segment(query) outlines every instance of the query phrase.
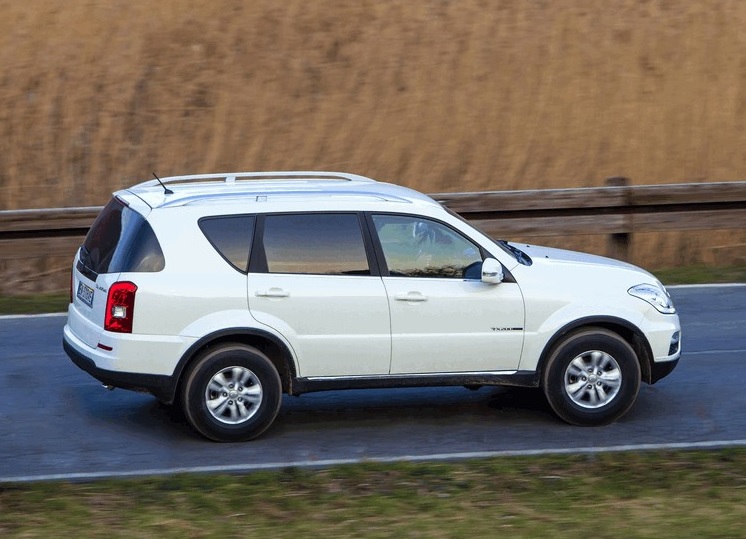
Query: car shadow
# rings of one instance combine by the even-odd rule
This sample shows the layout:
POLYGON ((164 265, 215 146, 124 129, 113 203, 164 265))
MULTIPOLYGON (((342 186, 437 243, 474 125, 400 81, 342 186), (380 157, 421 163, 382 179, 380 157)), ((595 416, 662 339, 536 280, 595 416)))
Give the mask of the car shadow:
POLYGON ((385 422, 447 424, 453 422, 506 420, 531 417, 535 420, 544 420, 553 416, 541 390, 513 387, 483 387, 477 390, 471 390, 461 387, 438 387, 374 390, 356 390, 306 394, 299 397, 286 397, 276 421, 287 428, 304 427, 320 423, 334 423, 335 427, 370 425, 385 422))
MULTIPOLYGON (((372 428, 383 426, 405 427, 415 425, 445 426, 470 424, 476 427, 488 425, 551 424, 559 421, 553 414, 540 390, 531 388, 489 386, 471 390, 461 387, 445 387, 333 391, 304 394, 299 397, 285 396, 280 410, 273 426, 262 438, 279 436, 309 430, 341 431, 345 429, 372 428)), ((166 405, 151 396, 119 390, 110 394, 97 388, 82 399, 89 422, 109 430, 134 432, 138 436, 156 436, 170 441, 199 440, 204 439, 191 428, 179 406, 166 405)))

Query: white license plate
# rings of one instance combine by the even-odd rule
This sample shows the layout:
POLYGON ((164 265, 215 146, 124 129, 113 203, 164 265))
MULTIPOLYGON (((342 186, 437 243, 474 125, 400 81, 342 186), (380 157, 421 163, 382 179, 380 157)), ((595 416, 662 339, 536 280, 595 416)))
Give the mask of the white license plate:
POLYGON ((79 299, 90 307, 92 307, 94 292, 94 290, 86 285, 80 281, 77 290, 77 296, 79 299))

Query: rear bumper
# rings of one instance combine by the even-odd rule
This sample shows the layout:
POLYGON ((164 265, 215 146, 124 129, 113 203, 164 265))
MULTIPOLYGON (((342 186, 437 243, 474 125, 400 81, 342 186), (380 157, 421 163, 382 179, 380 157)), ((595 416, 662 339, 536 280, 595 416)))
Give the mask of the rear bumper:
POLYGON ((88 357, 67 340, 67 335, 63 339, 63 348, 74 364, 98 380, 103 384, 119 388, 150 393, 162 401, 169 404, 174 401, 175 391, 175 384, 172 376, 113 371, 102 369, 96 366, 94 360, 88 357))

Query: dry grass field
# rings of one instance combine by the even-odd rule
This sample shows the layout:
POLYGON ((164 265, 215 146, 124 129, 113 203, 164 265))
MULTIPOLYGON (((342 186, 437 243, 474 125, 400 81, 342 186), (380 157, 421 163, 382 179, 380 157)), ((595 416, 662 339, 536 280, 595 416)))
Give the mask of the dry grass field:
MULTIPOLYGON (((636 184, 740 180, 746 177, 746 2, 735 0, 451 0, 249 0, 70 0, 0 0, 0 209, 104 204, 112 190, 151 176, 215 171, 286 169, 344 170, 410 186, 427 192, 597 186, 609 175, 626 175, 636 184)), ((734 230, 708 234, 639 235, 635 238, 634 261, 652 268, 692 263, 735 262, 746 255, 744 232, 734 230)), ((600 238, 590 237, 543 241, 575 248, 602 251, 600 238)))

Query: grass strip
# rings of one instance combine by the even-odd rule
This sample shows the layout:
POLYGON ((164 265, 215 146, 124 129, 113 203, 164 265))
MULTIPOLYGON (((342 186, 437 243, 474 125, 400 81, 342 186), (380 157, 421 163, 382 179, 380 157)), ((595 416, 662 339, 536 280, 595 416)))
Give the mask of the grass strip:
POLYGON ((746 449, 733 449, 704 452, 653 452, 589 455, 497 458, 449 463, 418 463, 346 465, 323 470, 289 469, 245 475, 189 475, 82 483, 0 484, 0 537, 61 537, 66 536, 143 538, 260 536, 278 538, 319 537, 455 537, 544 537, 567 538, 588 537, 621 538, 742 537, 746 513, 746 449))
POLYGON ((697 266, 684 266, 686 267, 667 268, 656 270, 652 272, 666 285, 696 284, 717 283, 746 283, 746 266, 727 266, 719 267, 697 266))
POLYGON ((69 301, 69 294, 39 294, 29 295, 7 296, 0 295, 0 315, 40 314, 47 313, 57 313, 66 312, 69 301))

